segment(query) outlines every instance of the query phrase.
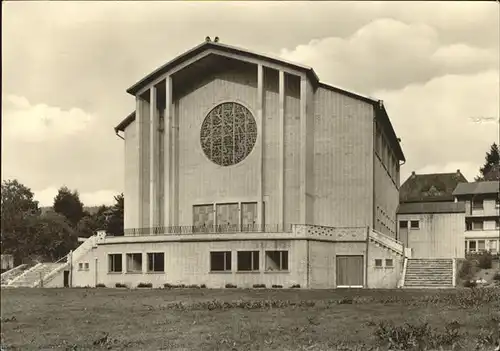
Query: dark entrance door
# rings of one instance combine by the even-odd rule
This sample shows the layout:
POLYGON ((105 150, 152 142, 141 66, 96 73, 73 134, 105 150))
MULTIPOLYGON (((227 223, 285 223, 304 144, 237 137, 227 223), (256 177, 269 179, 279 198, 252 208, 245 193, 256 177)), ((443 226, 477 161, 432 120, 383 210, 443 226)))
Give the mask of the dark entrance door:
POLYGON ((69 287, 69 273, 71 272, 67 271, 64 271, 64 287, 69 287))

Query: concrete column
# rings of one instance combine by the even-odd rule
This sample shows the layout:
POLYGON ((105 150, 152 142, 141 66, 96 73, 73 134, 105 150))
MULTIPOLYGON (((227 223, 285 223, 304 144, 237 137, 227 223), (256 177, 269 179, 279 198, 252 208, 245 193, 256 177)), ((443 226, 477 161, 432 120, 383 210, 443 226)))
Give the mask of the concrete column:
POLYGON ((279 223, 284 230, 285 219, 284 212, 285 211, 284 174, 285 152, 284 138, 285 122, 285 75, 284 71, 280 70, 279 73, 279 129, 278 141, 279 143, 278 170, 278 183, 279 205, 279 223))
POLYGON ((158 188, 159 174, 159 133, 158 129, 159 125, 159 114, 157 104, 157 89, 154 85, 150 90, 150 146, 150 200, 150 226, 153 227, 159 226, 159 215, 158 211, 159 207, 158 202, 158 194, 159 186, 158 188))
POLYGON ((144 162, 142 148, 143 141, 144 137, 143 130, 143 121, 144 117, 143 112, 143 100, 138 96, 136 96, 136 118, 135 123, 137 130, 136 129, 137 141, 137 185, 136 192, 135 196, 137 200, 136 219, 136 223, 138 228, 142 228, 144 223, 143 216, 143 193, 142 189, 143 179, 143 172, 144 162))
POLYGON ((263 223, 264 217, 263 192, 263 188, 264 180, 263 181, 264 174, 263 166, 264 158, 264 130, 263 126, 264 112, 264 98, 263 79, 264 81, 263 72, 263 67, 260 63, 257 67, 257 115, 258 129, 260 140, 260 158, 259 163, 258 202, 258 223, 262 226, 266 225, 263 223))
POLYGON ((172 103, 172 77, 167 75, 165 83, 166 88, 165 91, 165 101, 164 124, 164 208, 164 221, 163 226, 171 226, 172 189, 171 185, 172 165, 172 116, 173 112, 172 103))
POLYGON ((306 202, 306 183, 307 165, 306 161, 307 145, 307 78, 302 75, 300 83, 300 224, 306 224, 306 211, 307 207, 306 202))

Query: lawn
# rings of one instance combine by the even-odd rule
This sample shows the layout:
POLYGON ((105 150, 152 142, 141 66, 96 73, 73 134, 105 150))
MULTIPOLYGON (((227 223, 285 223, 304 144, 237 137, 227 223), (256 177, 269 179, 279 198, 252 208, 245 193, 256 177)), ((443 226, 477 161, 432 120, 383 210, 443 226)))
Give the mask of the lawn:
POLYGON ((50 349, 73 350, 105 349, 122 350, 378 350, 386 350, 390 339, 402 344, 399 349, 408 349, 413 340, 428 345, 442 345, 444 350, 458 349, 473 350, 478 346, 482 350, 494 350, 500 321, 500 289, 431 290, 258 290, 227 289, 223 290, 195 289, 90 289, 3 289, 1 298, 2 320, 1 340, 3 350, 46 350, 50 349), (403 326, 397 331, 391 324, 403 326))

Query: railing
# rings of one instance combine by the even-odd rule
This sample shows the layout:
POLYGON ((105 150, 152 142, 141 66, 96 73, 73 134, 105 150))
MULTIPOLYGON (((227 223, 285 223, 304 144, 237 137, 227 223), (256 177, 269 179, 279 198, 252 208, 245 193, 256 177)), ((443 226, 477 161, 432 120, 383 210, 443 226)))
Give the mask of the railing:
POLYGON ((391 237, 379 232, 372 229, 370 232, 370 237, 374 239, 380 243, 404 255, 404 247, 403 243, 391 237))
POLYGON ((157 227, 141 228, 128 228, 123 231, 126 236, 137 236, 160 235, 173 235, 194 234, 198 234, 202 233, 206 234, 229 233, 261 232, 272 233, 283 233, 292 232, 292 225, 288 224, 284 225, 280 224, 267 224, 263 225, 255 224, 250 224, 246 225, 222 225, 200 226, 175 226, 165 227, 161 226, 157 227))
POLYGON ((55 262, 49 264, 61 264, 61 266, 57 267, 51 271, 49 272, 44 276, 40 276, 40 280, 39 278, 32 286, 34 288, 40 285, 43 287, 43 283, 47 283, 48 282, 58 273, 64 268, 66 267, 66 266, 69 262, 68 258, 70 257, 70 253, 62 257, 55 262), (66 262, 61 262, 64 261, 66 262))
POLYGON ((27 266, 27 264, 22 264, 9 270, 1 274, 1 284, 7 284, 11 279, 20 274, 22 270, 24 270, 27 266))

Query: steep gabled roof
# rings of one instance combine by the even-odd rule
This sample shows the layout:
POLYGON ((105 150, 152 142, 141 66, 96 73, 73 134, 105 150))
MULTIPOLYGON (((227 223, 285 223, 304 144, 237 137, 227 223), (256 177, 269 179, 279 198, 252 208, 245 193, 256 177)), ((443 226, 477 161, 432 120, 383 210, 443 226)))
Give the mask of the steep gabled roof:
POLYGON ((484 181, 482 182, 475 182, 463 184, 459 184, 453 192, 453 196, 457 196, 457 197, 469 195, 490 194, 498 194, 500 191, 500 181, 484 181))
MULTIPOLYGON (((406 161, 399 141, 394 130, 382 101, 336 87, 320 82, 318 77, 314 70, 310 67, 267 55, 217 42, 206 41, 176 57, 151 73, 126 90, 130 95, 135 95, 143 88, 147 86, 176 66, 192 58, 206 50, 212 49, 221 52, 232 53, 281 65, 305 73, 312 83, 314 87, 319 87, 333 91, 370 104, 374 106, 375 117, 381 124, 389 139, 390 144, 394 149, 398 160, 402 161, 406 161)), ((123 130, 131 123, 135 120, 135 112, 132 112, 121 122, 114 128, 116 133, 123 130)))
POLYGON ((403 203, 399 205, 397 212, 399 214, 408 214, 431 213, 465 213, 465 202, 414 202, 412 203, 403 203))
POLYGON ((453 192, 459 183, 467 183, 466 179, 458 170, 454 173, 426 174, 416 174, 414 171, 411 176, 404 182, 400 189, 400 203, 419 202, 454 201, 453 192))

